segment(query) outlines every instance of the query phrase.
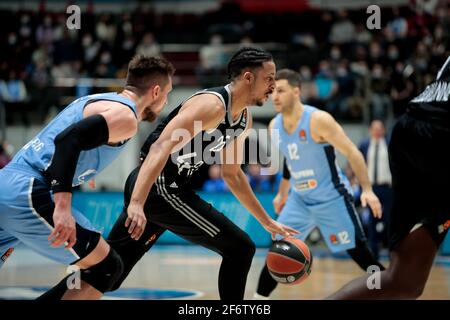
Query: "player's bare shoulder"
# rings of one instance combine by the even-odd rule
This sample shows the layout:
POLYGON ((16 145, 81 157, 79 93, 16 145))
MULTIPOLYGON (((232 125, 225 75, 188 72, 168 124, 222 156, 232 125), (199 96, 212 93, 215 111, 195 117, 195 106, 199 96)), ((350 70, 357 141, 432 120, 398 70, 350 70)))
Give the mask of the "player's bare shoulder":
POLYGON ((130 138, 136 134, 138 126, 138 121, 137 116, 130 107, 119 102, 102 100, 91 103, 85 107, 83 114, 84 118, 97 114, 101 114, 105 119, 108 125, 110 132, 110 140, 115 141, 119 141, 130 138))
POLYGON ((202 93, 203 94, 196 95, 192 97, 185 102, 180 110, 179 115, 183 115, 185 114, 193 117, 197 120, 206 121, 212 123, 218 123, 223 120, 226 114, 225 108, 223 102, 219 97, 214 94, 202 93))
POLYGON ((332 115, 325 111, 321 110, 317 110, 311 114, 310 127, 312 137, 314 141, 319 142, 324 142, 327 140, 325 137, 335 130, 336 122, 332 115))
POLYGON ((130 107, 124 104, 117 101, 99 100, 101 101, 96 101, 91 103, 86 106, 83 112, 83 115, 85 118, 96 114, 102 114, 106 113, 122 118, 126 121, 136 122, 137 117, 130 107))

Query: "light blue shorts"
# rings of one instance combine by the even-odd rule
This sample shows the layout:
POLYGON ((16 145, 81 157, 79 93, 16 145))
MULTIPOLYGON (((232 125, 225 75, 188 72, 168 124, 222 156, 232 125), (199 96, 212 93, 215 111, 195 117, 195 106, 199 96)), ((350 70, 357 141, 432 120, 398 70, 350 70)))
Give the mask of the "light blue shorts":
POLYGON ((304 241, 315 227, 319 229, 327 245, 333 253, 355 248, 355 236, 365 242, 365 235, 359 218, 350 196, 342 196, 327 202, 312 205, 305 203, 297 193, 291 192, 288 197, 288 199, 279 216, 277 221, 293 228, 300 232, 296 237, 304 241))
POLYGON ((75 262, 85 256, 89 242, 99 235, 87 219, 78 211, 72 207, 72 214, 76 221, 77 243, 70 249, 66 250, 63 245, 55 248, 50 246, 49 236, 53 230, 53 218, 54 204, 50 190, 39 173, 32 170, 28 172, 16 170, 8 166, 0 171, 0 268, 20 241, 42 255, 56 261, 67 265, 75 262))

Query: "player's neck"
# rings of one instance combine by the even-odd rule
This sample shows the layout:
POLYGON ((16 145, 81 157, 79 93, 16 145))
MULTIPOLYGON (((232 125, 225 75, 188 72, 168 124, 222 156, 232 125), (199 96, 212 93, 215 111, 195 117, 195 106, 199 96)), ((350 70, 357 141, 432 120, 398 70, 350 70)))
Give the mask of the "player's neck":
POLYGON ((294 125, 296 126, 300 120, 304 110, 304 107, 300 102, 295 104, 290 108, 282 112, 283 119, 283 123, 290 126, 294 125))
POLYGON ((138 115, 142 115, 141 114, 143 110, 143 107, 141 103, 141 97, 131 90, 125 89, 123 91, 118 94, 121 95, 128 99, 129 99, 135 103, 136 107, 136 111, 138 115))
POLYGON ((247 94, 244 94, 243 88, 241 88, 233 83, 232 82, 230 86, 231 96, 231 112, 233 120, 233 121, 237 119, 244 109, 248 106, 247 101, 248 103, 248 98, 247 94))

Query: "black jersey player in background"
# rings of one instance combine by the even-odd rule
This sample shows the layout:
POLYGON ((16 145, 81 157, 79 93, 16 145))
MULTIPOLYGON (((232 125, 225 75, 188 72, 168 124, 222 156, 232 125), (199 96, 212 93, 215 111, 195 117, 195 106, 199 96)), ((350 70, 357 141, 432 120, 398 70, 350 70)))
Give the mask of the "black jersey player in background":
POLYGON ((450 203, 448 199, 450 188, 450 154, 444 150, 449 147, 450 135, 450 57, 448 57, 435 80, 428 85, 423 92, 408 104, 407 111, 398 121, 393 130, 389 148, 394 194, 394 202, 390 222, 390 238, 391 260, 389 267, 381 273, 380 289, 368 289, 366 277, 355 279, 330 297, 332 299, 415 299, 421 295, 427 281, 436 254, 450 227, 450 203))
POLYGON ((142 162, 128 177, 125 187, 125 208, 109 235, 108 241, 117 251, 123 260, 125 272, 114 288, 118 288, 140 258, 148 251, 163 232, 169 230, 189 241, 199 244, 220 254, 222 258, 218 281, 220 298, 224 300, 243 300, 247 276, 255 250, 255 245, 247 234, 193 191, 189 184, 190 179, 204 163, 222 158, 222 175, 230 190, 273 237, 277 233, 285 236, 294 235, 296 231, 277 222, 268 215, 255 196, 241 167, 243 143, 252 125, 251 113, 246 106, 253 105, 262 106, 274 89, 275 83, 275 65, 269 52, 253 48, 243 48, 234 54, 229 63, 228 70, 231 83, 223 87, 207 89, 196 93, 178 106, 150 135, 141 150, 142 162))

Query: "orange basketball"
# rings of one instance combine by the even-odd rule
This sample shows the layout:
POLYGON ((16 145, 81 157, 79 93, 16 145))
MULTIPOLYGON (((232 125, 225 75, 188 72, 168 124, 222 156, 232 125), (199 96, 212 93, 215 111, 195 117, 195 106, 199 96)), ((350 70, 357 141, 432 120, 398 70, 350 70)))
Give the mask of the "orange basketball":
POLYGON ((308 246, 301 240, 294 238, 283 238, 285 239, 275 241, 269 250, 266 262, 269 272, 276 281, 285 284, 298 284, 304 281, 310 275, 313 258, 308 246))

